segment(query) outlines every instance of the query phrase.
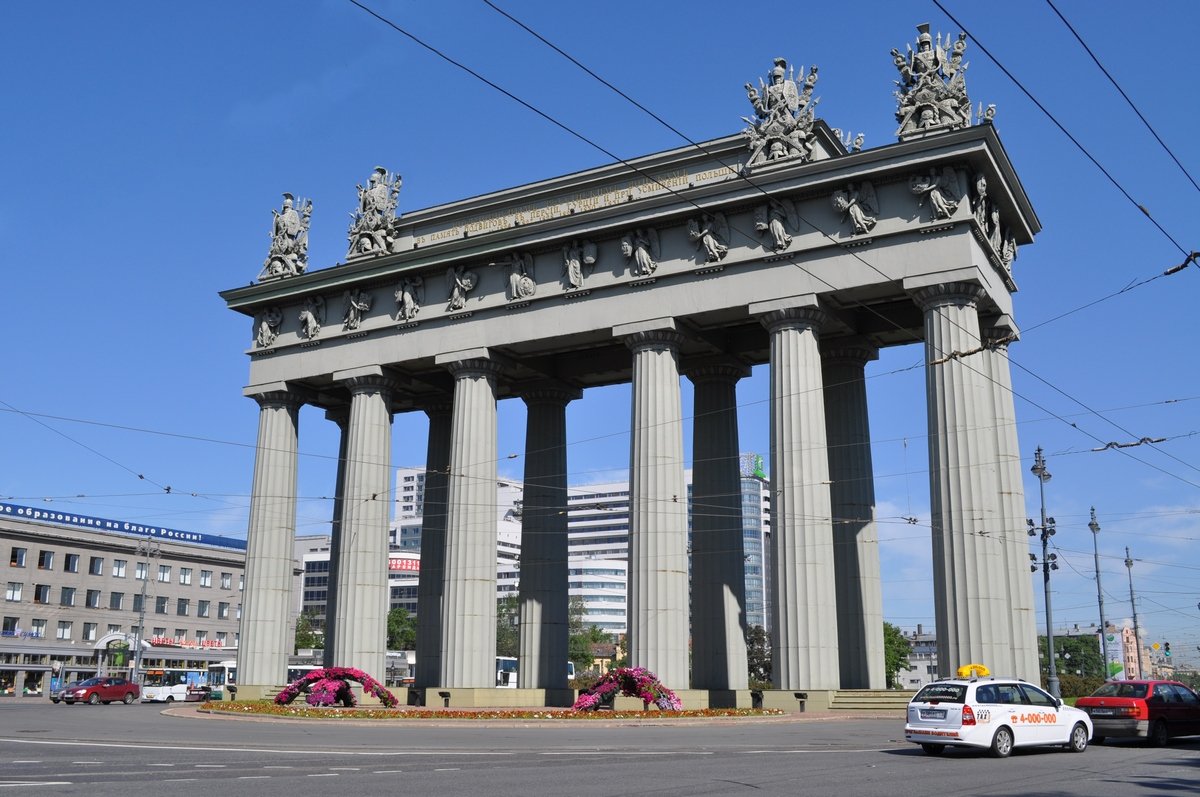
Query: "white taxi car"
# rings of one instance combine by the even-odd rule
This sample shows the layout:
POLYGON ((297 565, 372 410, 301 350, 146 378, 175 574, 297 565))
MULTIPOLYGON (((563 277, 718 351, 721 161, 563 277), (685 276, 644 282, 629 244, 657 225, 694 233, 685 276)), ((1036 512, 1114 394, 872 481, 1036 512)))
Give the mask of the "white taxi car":
POLYGON ((905 740, 919 744, 928 755, 941 755, 949 745, 987 749, 995 758, 1007 757, 1016 746, 1062 745, 1072 752, 1085 752, 1092 734, 1092 721, 1085 712, 1065 704, 1039 688, 1017 679, 977 677, 942 679, 925 685, 908 704, 905 740))

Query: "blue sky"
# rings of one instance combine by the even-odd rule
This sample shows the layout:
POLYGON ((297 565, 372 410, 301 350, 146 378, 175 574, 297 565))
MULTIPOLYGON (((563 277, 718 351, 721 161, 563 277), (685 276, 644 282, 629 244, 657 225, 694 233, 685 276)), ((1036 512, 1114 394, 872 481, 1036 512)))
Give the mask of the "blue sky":
MULTIPOLYGON (((342 0, 319 2, 5 4, 0 13, 0 70, 7 76, 0 174, 0 260, 7 298, 0 393, 0 500, 238 537, 244 536, 257 421, 256 404, 240 395, 248 374, 249 319, 225 309, 216 292, 253 281, 266 254, 272 212, 284 190, 315 200, 310 256, 313 269, 331 266, 345 255, 345 223, 360 184, 377 163, 402 174, 401 213, 608 163, 611 159, 342 0)), ((1177 660, 1200 661, 1200 394, 1191 311, 1200 286, 1196 265, 1081 309, 1183 261, 1181 251, 1120 193, 980 49, 984 45, 1186 250, 1200 249, 1200 192, 1167 156, 1044 0, 994 3, 941 0, 970 34, 968 84, 972 101, 997 104, 997 130, 1045 228, 1015 263, 1017 321, 1026 333, 1011 349, 1029 517, 1037 516, 1037 484, 1027 469, 1039 444, 1049 459, 1048 512, 1058 520, 1053 603, 1057 627, 1098 619, 1088 507, 1097 507, 1106 615, 1113 621, 1131 616, 1125 546, 1131 550, 1139 618, 1151 641, 1171 641, 1177 660), (1099 452, 1090 449, 1146 437, 1163 443, 1099 452)), ((914 41, 918 22, 950 35, 959 29, 932 1, 784 5, 613 1, 593 4, 495 2, 696 141, 735 134, 748 110, 742 85, 765 75, 775 56, 820 67, 819 115, 834 127, 865 133, 867 148, 894 143, 892 48, 914 41)), ((686 143, 480 1, 368 3, 413 34, 623 159, 686 143)), ((886 618, 902 627, 932 626, 924 394, 920 347, 890 348, 868 369, 886 618)), ((1200 5, 1184 0, 1152 4, 1152 15, 1116 2, 1056 0, 1056 4, 1192 175, 1200 175, 1195 86, 1200 70, 1185 35, 1200 29, 1200 5)), ((593 390, 568 410, 572 484, 618 477, 627 466, 628 388, 593 390)), ((337 443, 333 428, 315 409, 302 412, 299 532, 320 533, 328 527, 337 443)), ((766 371, 740 384, 742 450, 767 452, 766 371)), ((501 472, 520 477, 524 407, 508 400, 501 407, 501 472)), ((424 417, 399 416, 395 424, 393 463, 423 463, 424 417)))

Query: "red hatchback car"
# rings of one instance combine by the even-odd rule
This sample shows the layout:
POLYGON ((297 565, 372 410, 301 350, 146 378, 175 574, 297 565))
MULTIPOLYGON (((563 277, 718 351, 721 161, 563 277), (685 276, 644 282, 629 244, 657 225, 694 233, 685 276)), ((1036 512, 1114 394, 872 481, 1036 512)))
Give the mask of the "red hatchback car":
POLYGON ((82 681, 62 693, 62 700, 66 703, 84 702, 94 705, 100 703, 108 704, 118 700, 128 705, 133 703, 140 697, 140 689, 137 684, 120 677, 97 677, 82 681))
POLYGON ((1105 683, 1091 695, 1077 700, 1076 707, 1088 713, 1092 720, 1094 728, 1092 742, 1100 744, 1108 737, 1130 737, 1146 739, 1153 746, 1165 746, 1171 737, 1200 734, 1200 697, 1184 684, 1172 681, 1146 680, 1126 680, 1105 683))

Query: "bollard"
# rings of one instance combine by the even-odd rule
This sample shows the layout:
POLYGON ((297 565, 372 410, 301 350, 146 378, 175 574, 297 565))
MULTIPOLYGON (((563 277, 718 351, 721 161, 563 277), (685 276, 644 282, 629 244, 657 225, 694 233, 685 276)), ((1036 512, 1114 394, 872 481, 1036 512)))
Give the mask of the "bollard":
POLYGON ((805 707, 808 696, 806 692, 795 692, 794 694, 795 698, 799 701, 799 712, 805 712, 805 707))

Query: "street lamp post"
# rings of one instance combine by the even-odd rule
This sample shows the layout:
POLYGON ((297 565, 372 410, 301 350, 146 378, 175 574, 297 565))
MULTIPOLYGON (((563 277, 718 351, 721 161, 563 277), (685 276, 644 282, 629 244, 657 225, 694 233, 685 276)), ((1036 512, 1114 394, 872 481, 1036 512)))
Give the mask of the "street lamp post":
POLYGON ((151 575, 151 564, 158 555, 158 543, 146 538, 138 543, 136 555, 146 557, 146 568, 140 593, 139 621, 137 634, 135 636, 135 655, 132 681, 137 682, 141 674, 143 640, 145 635, 144 626, 146 611, 147 588, 151 575))
MULTIPOLYGON (((1051 475, 1047 469, 1041 446, 1036 449, 1034 464, 1030 470, 1039 480, 1041 505, 1040 512, 1041 525, 1042 561, 1046 623, 1048 675, 1047 680, 1048 692, 1057 698, 1062 696, 1055 660, 1051 598, 1050 581, 1050 571, 1058 569, 1056 562, 1057 555, 1048 553, 1048 539, 1055 534, 1055 520, 1046 516, 1045 492, 1044 485, 1051 479, 1051 475)), ((1035 536, 1036 532, 1032 527, 1029 532, 1030 536, 1035 536)), ((1036 563, 1032 569, 1036 571, 1036 563)))
POLYGON ((1133 561, 1130 555, 1129 548, 1126 546, 1126 552, 1125 565, 1127 569, 1129 581, 1130 599, 1132 610, 1133 630, 1135 645, 1135 656, 1137 667, 1138 678, 1141 679, 1143 675, 1141 659, 1141 649, 1136 608, 1132 578, 1132 571, 1133 561))
POLYGON ((1108 666, 1109 659, 1108 655, 1107 628, 1104 612, 1103 594, 1101 584, 1100 563, 1098 551, 1098 535, 1101 528, 1096 517, 1095 508, 1091 507, 1091 520, 1088 525, 1093 534, 1095 571, 1097 586, 1101 638, 1102 662, 1102 674, 1106 681, 1109 677, 1108 666))

